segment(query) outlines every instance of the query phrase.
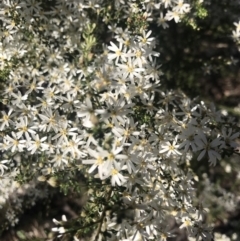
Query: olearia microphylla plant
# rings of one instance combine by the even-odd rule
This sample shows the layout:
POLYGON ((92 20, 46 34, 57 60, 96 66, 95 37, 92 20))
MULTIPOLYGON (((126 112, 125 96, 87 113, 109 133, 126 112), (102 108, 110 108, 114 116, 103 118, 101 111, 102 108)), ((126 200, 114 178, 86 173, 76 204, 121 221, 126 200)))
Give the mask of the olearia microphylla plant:
POLYGON ((212 227, 205 223, 206 213, 197 200, 197 178, 191 166, 192 162, 208 162, 212 166, 218 165, 223 156, 236 153, 237 144, 235 140, 239 137, 238 126, 231 117, 224 115, 213 106, 197 99, 190 99, 180 91, 162 89, 160 78, 162 73, 156 60, 160 55, 156 48, 154 33, 149 27, 151 22, 155 21, 164 28, 168 27, 167 21, 173 20, 177 23, 188 16, 193 8, 199 8, 201 2, 177 0, 112 1, 30 0, 15 1, 4 0, 0 3, 1 49, 1 73, 7 73, 2 84, 1 98, 0 148, 1 154, 0 168, 1 180, 0 188, 1 192, 0 208, 4 208, 4 222, 14 225, 17 221, 18 211, 26 205, 24 198, 16 190, 21 186, 32 201, 49 195, 49 189, 41 183, 46 181, 52 186, 57 186, 67 195, 69 191, 79 192, 87 197, 78 217, 68 221, 64 215, 61 222, 54 219, 56 227, 52 229, 58 236, 71 235, 76 240, 89 236, 96 240, 166 240, 174 235, 171 219, 181 228, 186 228, 188 234, 197 240, 212 240, 212 227), (111 39, 104 43, 99 32, 105 25, 111 32, 111 39), (16 202, 15 209, 9 202, 16 202))

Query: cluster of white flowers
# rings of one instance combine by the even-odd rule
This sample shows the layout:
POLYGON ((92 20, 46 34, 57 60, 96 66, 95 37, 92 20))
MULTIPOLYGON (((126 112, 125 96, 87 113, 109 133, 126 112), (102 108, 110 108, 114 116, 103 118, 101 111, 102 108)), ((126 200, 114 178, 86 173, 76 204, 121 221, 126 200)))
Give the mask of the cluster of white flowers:
POLYGON ((158 26, 160 26, 164 28, 164 29, 169 27, 169 24, 166 22, 173 20, 177 23, 181 21, 181 20, 185 15, 185 14, 189 13, 191 9, 190 4, 183 0, 163 0, 159 1, 149 0, 144 0, 143 3, 144 9, 149 13, 151 13, 147 15, 151 15, 151 19, 157 22, 158 26))
MULTIPOLYGON (((211 105, 189 99, 179 91, 162 91, 160 83, 161 70, 155 58, 160 54, 154 50, 156 44, 151 30, 143 29, 134 34, 130 29, 115 25, 108 26, 114 37, 110 43, 103 46, 101 52, 93 33, 97 27, 90 15, 101 16, 105 1, 67 1, 63 0, 47 1, 28 0, 20 1, 3 0, 0 4, 1 36, 0 48, 1 64, 0 71, 9 71, 2 95, 2 104, 0 148, 3 158, 0 165, 0 173, 3 178, 11 173, 12 180, 22 175, 22 168, 26 168, 33 178, 43 180, 56 175, 60 171, 75 169, 85 170, 106 185, 111 186, 108 198, 110 204, 118 196, 124 208, 132 210, 133 216, 129 219, 123 219, 120 225, 116 220, 116 216, 108 214, 99 203, 100 220, 105 221, 105 230, 102 230, 102 222, 97 234, 100 239, 105 231, 111 232, 111 240, 133 240, 139 236, 146 240, 154 239, 165 240, 171 235, 167 221, 169 217, 174 217, 179 225, 186 228, 191 236, 211 241, 211 228, 203 223, 204 217, 203 212, 195 203, 194 174, 191 168, 191 161, 207 160, 212 166, 216 164, 223 154, 233 153, 237 145, 235 141, 239 134, 232 118, 223 115, 211 105)), ((168 9, 164 18, 162 10, 158 23, 166 27, 165 19, 179 22, 182 16, 190 11, 190 5, 181 0, 176 1, 170 0, 155 1, 145 0, 141 6, 136 6, 136 12, 146 16, 142 21, 152 21, 151 16, 153 9, 168 9)), ((127 15, 132 15, 134 1, 128 6, 124 0, 120 1, 115 0, 114 4, 127 15)), ((63 234, 64 228, 53 230, 63 234)), ((6 188, 12 193, 13 189, 6 184, 6 188)), ((107 16, 103 21, 108 22, 107 16)))
MULTIPOLYGON (((6 217, 6 221, 12 226, 15 226, 19 221, 18 217, 23 213, 26 208, 29 208, 35 205, 37 201, 45 199, 48 197, 48 188, 44 186, 40 188, 37 182, 32 181, 21 186, 13 179, 17 174, 13 171, 1 176, 0 189, 0 211, 1 217, 6 217)), ((7 224, 4 228, 8 228, 7 224)), ((3 222, 2 225, 6 225, 3 222)))
MULTIPOLYGON (((218 233, 214 233, 214 240, 217 241, 224 241, 239 240, 237 239, 238 237, 236 233, 235 233, 231 235, 231 238, 227 236, 224 234, 218 233)), ((195 238, 191 238, 190 236, 189 241, 196 241, 196 240, 195 238)))

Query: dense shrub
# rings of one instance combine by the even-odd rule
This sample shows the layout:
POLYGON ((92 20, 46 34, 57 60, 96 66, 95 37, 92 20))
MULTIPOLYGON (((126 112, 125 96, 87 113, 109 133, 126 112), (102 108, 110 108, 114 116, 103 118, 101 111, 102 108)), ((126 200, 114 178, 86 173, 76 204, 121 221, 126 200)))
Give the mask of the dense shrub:
MULTIPOLYGON (((237 155, 239 128, 237 121, 225 111, 219 110, 212 104, 195 97, 201 84, 202 73, 209 74, 217 72, 216 66, 225 73, 236 63, 233 55, 227 55, 223 61, 209 60, 196 45, 195 40, 208 29, 213 32, 212 26, 220 25, 218 17, 213 24, 208 24, 213 17, 211 7, 214 2, 172 0, 150 1, 126 1, 122 0, 108 1, 30 0, 18 1, 4 0, 0 4, 1 48, 0 76, 1 82, 1 134, 0 141, 1 157, 0 166, 1 182, 0 187, 1 197, 0 201, 2 230, 18 223, 20 214, 40 200, 46 200, 58 192, 84 199, 76 217, 68 219, 63 213, 62 221, 54 220, 55 226, 52 230, 60 238, 72 240, 88 239, 99 240, 164 240, 177 234, 176 227, 185 228, 192 240, 217 240, 219 234, 212 232, 215 222, 212 212, 217 209, 211 206, 213 200, 220 208, 220 212, 230 212, 236 209, 237 196, 211 177, 212 170, 220 170, 220 178, 226 178, 236 164, 226 163, 227 157, 237 155), (187 37, 179 42, 174 38, 187 37), (184 43, 179 46, 174 43, 184 43)), ((240 30, 235 11, 240 6, 236 3, 224 7, 224 11, 233 11, 227 24, 215 33, 228 38, 228 44, 239 43, 240 30)), ((49 233, 48 240, 55 239, 49 233)), ((236 168, 234 175, 240 173, 236 168)))

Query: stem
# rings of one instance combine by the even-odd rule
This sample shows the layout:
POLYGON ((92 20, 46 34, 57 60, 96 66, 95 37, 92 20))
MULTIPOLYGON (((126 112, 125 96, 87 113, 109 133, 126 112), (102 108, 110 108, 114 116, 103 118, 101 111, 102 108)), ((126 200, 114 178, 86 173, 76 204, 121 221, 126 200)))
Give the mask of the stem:
MULTIPOLYGON (((97 241, 97 239, 101 231, 102 226, 105 216, 106 216, 107 206, 105 206, 102 213, 99 221, 100 221, 97 231, 94 241, 97 241)), ((107 204, 111 196, 113 188, 111 187, 108 194, 107 193, 106 202, 107 204)))

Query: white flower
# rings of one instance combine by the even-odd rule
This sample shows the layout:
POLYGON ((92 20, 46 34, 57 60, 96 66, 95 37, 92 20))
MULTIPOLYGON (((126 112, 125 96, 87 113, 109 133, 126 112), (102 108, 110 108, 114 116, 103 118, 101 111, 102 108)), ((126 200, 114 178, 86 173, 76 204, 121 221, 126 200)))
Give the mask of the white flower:
POLYGON ((180 13, 176 12, 177 11, 172 11, 168 10, 167 15, 166 13, 165 19, 169 21, 173 19, 175 19, 173 20, 177 23, 180 22, 180 13))
POLYGON ((208 154, 209 160, 209 161, 211 164, 212 165, 216 165, 216 161, 221 159, 221 155, 217 151, 216 147, 220 146, 222 143, 220 139, 221 138, 215 138, 214 140, 210 141, 208 141, 205 135, 201 132, 199 132, 197 136, 195 138, 196 143, 198 147, 198 150, 201 150, 201 152, 199 155, 197 159, 198 161, 202 159, 205 155, 206 154, 208 154))
POLYGON ((117 184, 119 186, 120 186, 126 182, 126 178, 119 172, 122 170, 122 165, 120 163, 114 162, 114 163, 109 171, 104 173, 104 175, 103 179, 108 178, 110 175, 111 177, 111 185, 114 186, 117 184))
POLYGON ((52 141, 53 140, 57 139, 58 140, 58 144, 64 143, 68 143, 68 136, 73 136, 78 134, 74 131, 76 131, 79 129, 77 128, 68 128, 69 125, 67 120, 64 120, 60 122, 59 125, 58 133, 54 136, 52 137, 52 141))
POLYGON ((0 120, 1 125, 0 128, 1 132, 5 127, 9 127, 9 124, 14 124, 14 122, 10 120, 10 117, 12 113, 13 109, 11 109, 7 112, 9 113, 7 115, 5 111, 1 111, 2 115, 2 118, 0 120))
POLYGON ((67 221, 66 215, 62 215, 62 221, 59 221, 54 218, 53 221, 56 225, 61 224, 64 222, 68 222, 67 221))
POLYGON ((120 41, 119 46, 118 48, 113 42, 110 42, 110 43, 112 45, 107 48, 115 53, 108 53, 108 59, 111 60, 116 59, 115 61, 116 65, 119 61, 119 59, 125 62, 126 62, 126 50, 123 50, 123 45, 120 41))
POLYGON ((78 107, 77 113, 78 117, 84 118, 83 121, 83 125, 90 128, 94 126, 96 124, 97 120, 96 114, 104 114, 105 112, 105 110, 95 109, 93 108, 91 100, 87 97, 85 100, 85 104, 82 104, 79 106, 78 107))
POLYGON ((104 159, 107 158, 108 154, 108 152, 104 150, 100 147, 98 145, 97 150, 97 151, 90 149, 87 150, 90 156, 94 157, 94 159, 90 159, 84 160, 81 162, 84 164, 93 164, 90 168, 88 172, 91 173, 97 168, 98 168, 98 172, 99 176, 102 180, 103 176, 103 174, 105 167, 105 163, 104 159))
POLYGON ((1 176, 5 173, 3 172, 9 168, 5 165, 7 163, 8 165, 9 161, 10 160, 3 160, 1 161, 0 162, 0 174, 1 176))
POLYGON ((120 154, 122 151, 123 147, 121 147, 113 146, 111 150, 108 152, 107 159, 105 163, 105 170, 104 174, 108 173, 108 175, 110 171, 113 167, 113 164, 118 162, 118 160, 127 159, 128 157, 128 156, 124 154, 120 154))
POLYGON ((72 157, 76 159, 76 158, 85 157, 86 155, 87 154, 83 152, 79 147, 80 145, 84 147, 85 141, 83 141, 81 136, 74 135, 73 137, 72 135, 71 141, 70 139, 66 145, 66 147, 64 147, 64 154, 68 153, 70 152, 72 156, 72 157))
POLYGON ((126 124, 125 128, 120 127, 120 126, 118 127, 114 126, 112 130, 113 133, 119 138, 123 138, 125 143, 125 140, 128 140, 131 135, 132 135, 136 136, 140 134, 140 132, 136 130, 136 127, 137 123, 134 123, 133 119, 131 118, 126 120, 126 124))
POLYGON ((186 13, 188 13, 190 10, 190 4, 186 3, 185 4, 183 0, 178 0, 176 1, 177 5, 172 9, 175 11, 181 14, 186 13))
POLYGON ((68 92, 66 97, 62 96, 61 99, 63 101, 64 101, 62 106, 60 108, 64 110, 65 111, 72 112, 75 107, 76 104, 80 102, 79 101, 74 99, 76 98, 71 94, 68 92))
POLYGON ((238 143, 234 141, 239 137, 240 133, 239 132, 233 133, 233 132, 232 128, 226 129, 227 128, 222 128, 222 134, 224 142, 221 146, 221 148, 227 148, 229 146, 233 148, 239 147, 237 146, 240 144, 236 144, 238 143))
POLYGON ((51 88, 47 88, 42 91, 43 95, 44 93, 44 99, 45 97, 47 102, 53 100, 57 98, 58 97, 56 97, 59 92, 59 90, 55 88, 57 87, 55 86, 51 88))
POLYGON ((54 130, 56 133, 58 130, 59 129, 57 124, 60 118, 58 113, 57 110, 54 114, 51 108, 46 108, 48 109, 43 110, 42 114, 38 114, 42 121, 39 126, 39 129, 45 132, 45 131, 49 132, 50 130, 54 130))
POLYGON ((232 32, 232 36, 234 40, 238 42, 240 37, 240 31, 233 30, 232 32))
POLYGON ((239 32, 240 32, 240 21, 238 22, 234 22, 234 24, 236 27, 236 31, 239 32))
POLYGON ((154 39, 154 37, 149 38, 151 37, 150 36, 152 32, 151 30, 146 33, 143 29, 142 34, 142 36, 138 37, 139 40, 141 44, 146 45, 151 45, 154 39))
POLYGON ((61 152, 61 151, 57 149, 56 153, 53 155, 53 159, 52 159, 48 162, 53 163, 53 166, 57 168, 62 168, 68 164, 68 162, 67 155, 62 153, 61 152))
POLYGON ((125 117, 132 112, 132 110, 131 108, 135 105, 133 104, 126 104, 124 98, 125 97, 120 97, 120 98, 116 100, 110 97, 109 99, 111 102, 112 103, 107 103, 107 111, 104 117, 107 118, 111 117, 112 120, 111 121, 112 125, 114 123, 117 127, 120 122, 123 126, 126 122, 125 117))
POLYGON ((147 58, 146 51, 141 48, 140 45, 136 45, 136 46, 137 47, 133 48, 134 52, 133 54, 135 58, 134 63, 135 64, 139 66, 141 69, 143 65, 147 63, 147 58))
POLYGON ((35 154, 34 153, 39 150, 42 151, 48 150, 48 144, 44 142, 47 138, 48 137, 43 137, 40 139, 38 134, 32 133, 31 134, 31 135, 33 139, 34 140, 29 140, 27 143, 28 147, 28 151, 31 151, 31 154, 35 154))
POLYGON ((195 128, 191 125, 189 124, 186 129, 185 128, 179 136, 179 140, 180 139, 184 141, 179 145, 179 149, 183 148, 184 146, 184 152, 187 152, 191 146, 192 150, 192 151, 196 152, 197 150, 197 146, 196 141, 194 137, 195 137, 195 128))
POLYGON ((54 105, 54 104, 53 100, 49 99, 43 99, 39 97, 35 97, 40 101, 40 104, 38 104, 35 106, 36 108, 41 107, 42 112, 43 111, 48 108, 52 108, 50 107, 54 105))
POLYGON ((15 134, 17 133, 11 132, 12 136, 11 138, 9 135, 4 136, 5 143, 7 144, 6 148, 9 149, 11 149, 11 152, 16 152, 14 151, 22 152, 25 147, 26 147, 25 145, 26 141, 24 140, 19 140, 19 137, 15 134))
POLYGON ((180 229, 185 228, 187 228, 189 231, 189 228, 193 226, 194 223, 193 223, 191 219, 187 218, 183 217, 185 218, 182 218, 182 222, 183 222, 181 226, 179 227, 180 229))
POLYGON ((196 223, 192 228, 192 237, 193 235, 196 239, 196 241, 200 240, 204 240, 209 241, 213 240, 212 232, 212 228, 207 226, 207 225, 200 222, 198 222, 196 226, 196 223))
POLYGON ((161 145, 160 146, 161 149, 160 149, 159 153, 166 153, 167 156, 169 156, 173 154, 180 155, 182 154, 177 150, 179 147, 180 146, 176 144, 177 142, 177 137, 178 139, 177 135, 172 143, 168 141, 165 144, 161 145))
POLYGON ((169 26, 166 22, 166 18, 164 17, 162 12, 161 11, 160 16, 157 20, 157 22, 158 26, 162 26, 164 30, 165 29, 169 27, 169 26))
POLYGON ((117 64, 117 66, 121 68, 122 72, 121 70, 121 75, 124 79, 129 78, 131 80, 133 80, 135 77, 140 78, 141 76, 141 74, 140 73, 144 71, 144 68, 140 68, 136 67, 136 63, 133 58, 128 58, 128 61, 124 64, 117 64))
POLYGON ((17 94, 16 94, 12 92, 11 95, 12 96, 16 99, 11 101, 13 105, 17 105, 17 106, 22 104, 25 99, 26 101, 28 97, 27 93, 26 95, 22 95, 20 91, 19 90, 17 94))
MULTIPOLYGON (((26 3, 27 9, 27 10, 29 13, 29 14, 33 15, 33 13, 36 13, 41 12, 42 9, 41 4, 42 3, 40 3, 35 0, 26 0, 24 6, 26 3)), ((25 8, 24 10, 26 11, 25 8)))
MULTIPOLYGON (((52 228, 52 231, 55 232, 59 233, 60 235, 57 236, 60 237, 61 237, 63 233, 64 234, 66 231, 67 230, 63 227, 62 226, 58 227, 52 228)), ((67 222, 67 219, 65 215, 62 215, 62 221, 59 221, 54 218, 53 221, 56 225, 63 225, 64 222, 67 222)))
POLYGON ((164 8, 167 8, 172 6, 173 2, 173 0, 161 0, 161 4, 164 4, 164 8))
MULTIPOLYGON (((33 134, 37 133, 32 129, 36 129, 36 127, 32 126, 28 127, 29 123, 28 122, 28 117, 24 116, 22 117, 20 117, 19 121, 21 122, 17 123, 16 122, 16 127, 18 130, 17 134, 20 138, 24 133, 27 139, 30 139, 29 133, 33 134)), ((32 124, 31 122, 30 126, 32 124)))

